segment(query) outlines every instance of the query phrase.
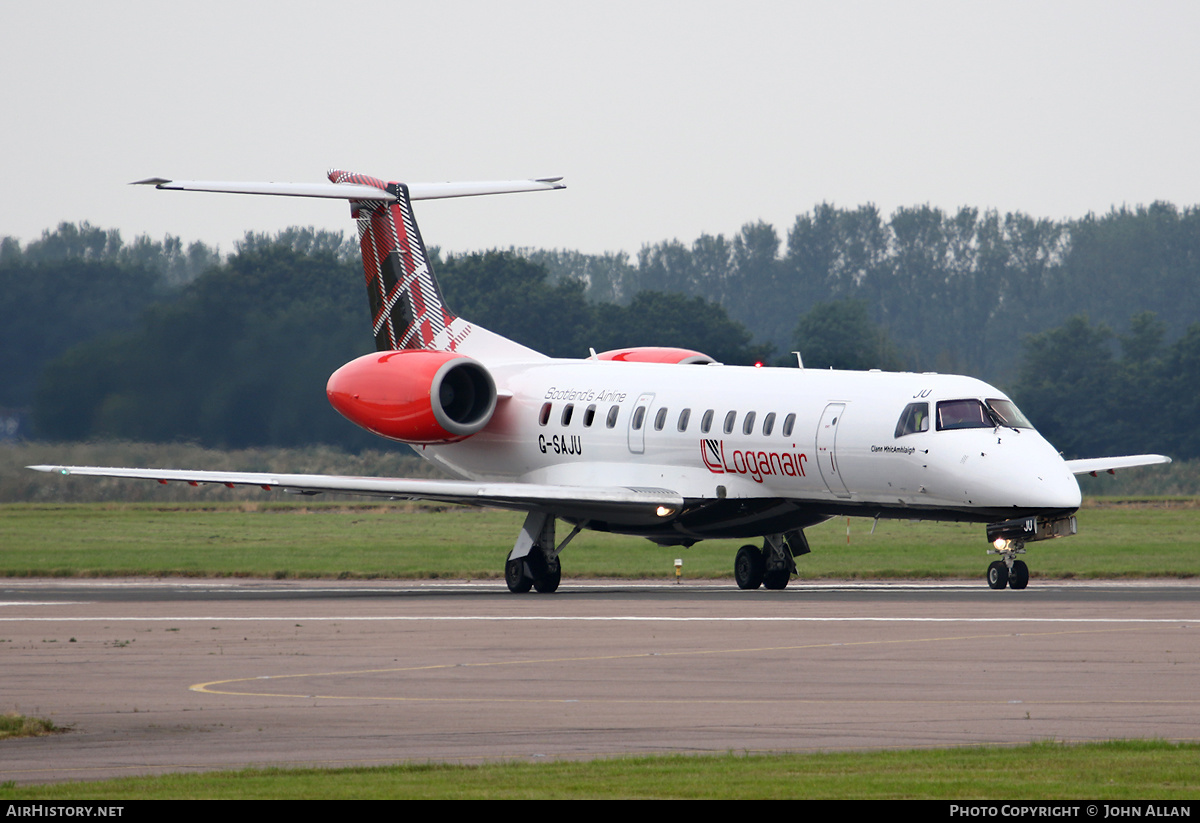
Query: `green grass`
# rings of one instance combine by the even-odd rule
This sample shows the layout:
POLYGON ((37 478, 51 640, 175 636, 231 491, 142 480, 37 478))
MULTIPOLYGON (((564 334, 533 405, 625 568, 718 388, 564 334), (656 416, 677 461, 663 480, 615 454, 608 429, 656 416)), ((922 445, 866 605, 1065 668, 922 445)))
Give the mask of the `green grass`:
MULTIPOLYGON (((521 523, 521 514, 456 507, 380 503, 316 504, 265 499, 260 502, 168 503, 0 504, 0 576, 99 576, 150 575, 359 578, 497 578, 521 523)), ((1035 578, 1172 576, 1189 577, 1200 573, 1200 506, 1192 498, 1143 501, 1135 505, 1089 501, 1079 515, 1080 533, 1073 537, 1030 544, 1026 557, 1035 578)), ((813 552, 797 561, 802 578, 948 578, 981 576, 989 559, 982 525, 881 520, 871 535, 872 520, 851 519, 848 545, 844 517, 807 530, 813 552)), ((563 553, 565 577, 673 578, 675 558, 683 558, 685 578, 729 578, 738 541, 705 541, 691 548, 661 548, 641 538, 584 532, 563 553)))
POLYGON ((50 720, 25 716, 17 713, 0 714, 0 740, 21 737, 32 737, 55 733, 61 730, 50 720))
POLYGON ((685 756, 681 755, 535 763, 505 763, 474 766, 426 764, 354 769, 251 770, 31 786, 0 785, 0 800, 132 799, 280 799, 473 798, 500 799, 651 798, 711 799, 761 798, 1117 800, 1194 800, 1200 790, 1200 745, 1145 741, 1119 741, 1078 745, 1043 743, 1008 748, 982 747, 930 750, 768 755, 685 756))

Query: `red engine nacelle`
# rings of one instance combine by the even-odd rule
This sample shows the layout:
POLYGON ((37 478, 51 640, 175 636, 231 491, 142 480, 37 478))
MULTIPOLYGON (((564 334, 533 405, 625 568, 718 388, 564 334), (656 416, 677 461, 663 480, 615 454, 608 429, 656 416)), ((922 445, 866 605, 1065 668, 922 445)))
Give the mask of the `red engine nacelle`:
POLYGON ((327 395, 334 408, 351 422, 384 437, 409 443, 427 444, 459 441, 479 431, 487 425, 495 409, 497 396, 494 380, 482 364, 463 355, 447 352, 416 350, 378 352, 360 357, 344 365, 332 374, 327 384, 327 395))
POLYGON ((641 362, 687 364, 705 364, 717 362, 714 359, 702 353, 686 349, 670 347, 634 347, 608 351, 596 355, 596 359, 629 362, 641 362))

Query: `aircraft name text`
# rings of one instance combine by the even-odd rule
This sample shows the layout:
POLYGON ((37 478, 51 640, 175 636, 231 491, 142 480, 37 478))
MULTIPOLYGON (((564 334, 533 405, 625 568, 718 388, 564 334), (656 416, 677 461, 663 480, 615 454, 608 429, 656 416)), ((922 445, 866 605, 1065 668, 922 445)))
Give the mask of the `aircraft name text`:
POLYGON ((914 447, 904 446, 893 446, 895 445, 884 446, 872 445, 870 448, 871 453, 886 453, 912 455, 916 450, 914 447))

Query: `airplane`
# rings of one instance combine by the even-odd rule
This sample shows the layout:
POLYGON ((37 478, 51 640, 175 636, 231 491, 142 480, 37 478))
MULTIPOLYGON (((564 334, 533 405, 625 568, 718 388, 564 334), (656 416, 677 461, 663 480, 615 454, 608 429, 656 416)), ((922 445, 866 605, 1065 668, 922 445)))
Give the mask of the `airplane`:
POLYGON ((1171 462, 1162 454, 1064 460, 1003 392, 979 380, 959 375, 809 369, 787 368, 726 366, 697 351, 667 347, 629 347, 572 359, 551 358, 455 315, 445 303, 413 213, 414 200, 564 189, 561 179, 411 185, 333 169, 326 184, 241 183, 153 178, 136 183, 160 189, 345 199, 358 228, 376 350, 344 365, 328 377, 327 399, 347 420, 384 438, 404 443, 460 480, 442 480, 42 465, 28 468, 61 474, 255 486, 304 494, 345 493, 494 507, 527 513, 503 571, 513 593, 556 591, 561 581, 561 551, 584 529, 642 536, 661 546, 688 546, 705 539, 762 539, 762 546, 743 544, 734 557, 734 579, 741 589, 784 589, 797 570, 796 558, 811 551, 804 530, 836 516, 962 521, 986 524, 989 587, 1025 589, 1030 569, 1020 558, 1028 543, 1076 534, 1081 494, 1075 475, 1171 462), (564 539, 556 538, 557 519, 572 526, 564 539))

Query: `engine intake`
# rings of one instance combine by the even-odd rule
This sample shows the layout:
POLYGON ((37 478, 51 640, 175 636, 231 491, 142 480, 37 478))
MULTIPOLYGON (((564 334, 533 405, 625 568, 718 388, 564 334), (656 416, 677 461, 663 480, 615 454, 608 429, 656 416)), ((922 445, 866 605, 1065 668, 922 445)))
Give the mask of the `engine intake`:
POLYGON ((347 363, 332 374, 327 385, 327 395, 334 408, 351 422, 383 437, 408 443, 426 444, 456 442, 477 433, 487 425, 496 409, 497 393, 493 378, 482 364, 463 355, 447 352, 416 350, 374 352, 347 363))

